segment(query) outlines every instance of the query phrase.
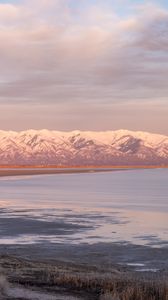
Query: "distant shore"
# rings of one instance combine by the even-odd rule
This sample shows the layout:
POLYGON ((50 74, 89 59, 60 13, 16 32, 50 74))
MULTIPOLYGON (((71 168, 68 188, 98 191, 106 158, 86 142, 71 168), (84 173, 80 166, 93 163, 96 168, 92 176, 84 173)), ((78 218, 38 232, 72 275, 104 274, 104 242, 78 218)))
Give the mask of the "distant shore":
POLYGON ((96 168, 60 168, 62 169, 54 168, 19 168, 15 169, 9 168, 5 168, 1 169, 0 167, 0 177, 13 176, 36 175, 41 175, 60 174, 67 174, 86 173, 103 172, 107 172, 121 170, 126 170, 120 168, 114 169, 106 168, 108 169, 96 168))
POLYGON ((0 177, 9 176, 15 176, 32 175, 36 175, 63 174, 84 173, 104 172, 119 171, 123 170, 140 169, 153 169, 164 168, 168 168, 168 166, 80 166, 70 167, 64 166, 66 167, 48 166, 0 166, 0 177))

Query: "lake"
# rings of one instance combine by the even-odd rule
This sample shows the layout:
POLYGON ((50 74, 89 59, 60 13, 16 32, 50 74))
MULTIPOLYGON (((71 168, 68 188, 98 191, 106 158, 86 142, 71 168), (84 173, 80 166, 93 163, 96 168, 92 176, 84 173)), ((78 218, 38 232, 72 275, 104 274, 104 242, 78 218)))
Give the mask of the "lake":
POLYGON ((131 243, 137 245, 147 245, 153 247, 163 247, 167 246, 168 240, 168 169, 147 169, 137 170, 120 170, 112 172, 45 175, 2 177, 0 179, 0 234, 1 244, 32 244, 45 242, 54 243, 61 243, 80 244, 85 243, 92 244, 100 242, 108 242, 131 243))

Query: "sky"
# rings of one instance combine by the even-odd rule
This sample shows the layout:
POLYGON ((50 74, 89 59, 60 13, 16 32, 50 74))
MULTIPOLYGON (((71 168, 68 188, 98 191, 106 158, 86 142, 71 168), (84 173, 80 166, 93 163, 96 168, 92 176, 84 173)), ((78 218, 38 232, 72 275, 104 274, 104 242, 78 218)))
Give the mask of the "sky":
POLYGON ((12 0, 0 1, 0 130, 6 130, 45 129, 64 130, 114 130, 119 129, 140 130, 164 134, 168 135, 168 0, 157 1, 127 0, 12 0))

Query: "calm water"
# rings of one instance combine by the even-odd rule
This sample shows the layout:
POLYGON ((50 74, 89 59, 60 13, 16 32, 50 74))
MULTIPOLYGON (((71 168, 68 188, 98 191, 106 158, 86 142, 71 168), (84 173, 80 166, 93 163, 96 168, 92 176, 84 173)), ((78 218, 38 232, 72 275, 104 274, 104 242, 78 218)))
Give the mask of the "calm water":
POLYGON ((49 175, 14 177, 0 177, 0 234, 1 244, 11 244, 16 242, 21 244, 30 243, 46 242, 73 243, 95 243, 100 241, 105 242, 131 242, 135 244, 141 244, 150 245, 156 247, 166 246, 168 241, 168 169, 158 169, 154 170, 132 170, 103 173, 73 174, 49 175))

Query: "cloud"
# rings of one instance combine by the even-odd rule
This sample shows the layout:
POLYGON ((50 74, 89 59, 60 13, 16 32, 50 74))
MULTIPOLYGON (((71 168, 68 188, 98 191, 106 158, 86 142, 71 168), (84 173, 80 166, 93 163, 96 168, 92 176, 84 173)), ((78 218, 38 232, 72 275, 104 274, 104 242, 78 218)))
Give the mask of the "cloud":
POLYGON ((130 14, 122 16, 117 12, 115 3, 107 8, 100 0, 95 4, 85 5, 86 1, 81 5, 76 5, 74 0, 26 0, 16 4, 0 4, 0 63, 1 67, 0 78, 0 103, 13 103, 11 105, 35 103, 44 104, 49 103, 52 111, 52 105, 61 105, 58 103, 70 104, 79 108, 78 114, 82 113, 81 108, 86 103, 90 107, 96 103, 101 103, 110 109, 112 104, 125 105, 132 101, 132 107, 136 108, 136 103, 159 102, 161 106, 167 97, 168 93, 167 79, 168 75, 168 12, 165 8, 152 4, 130 6, 130 14))

